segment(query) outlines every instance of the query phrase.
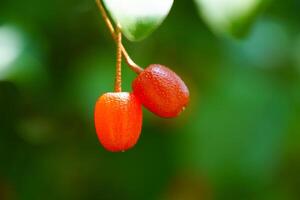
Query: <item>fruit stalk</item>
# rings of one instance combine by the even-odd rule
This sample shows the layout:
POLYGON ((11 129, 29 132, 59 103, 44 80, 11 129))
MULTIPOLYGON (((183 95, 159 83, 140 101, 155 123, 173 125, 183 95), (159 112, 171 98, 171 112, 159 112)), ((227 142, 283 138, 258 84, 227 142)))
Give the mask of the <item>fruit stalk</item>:
POLYGON ((122 56, 122 51, 121 47, 122 41, 122 35, 119 27, 118 25, 116 29, 117 39, 117 50, 116 57, 117 55, 116 62, 116 70, 115 87, 115 92, 121 92, 122 90, 122 78, 121 74, 122 56))
MULTIPOLYGON (((117 42, 117 37, 115 29, 111 21, 108 16, 102 3, 101 0, 96 0, 96 4, 97 4, 99 10, 100 10, 102 17, 105 22, 106 25, 110 32, 113 39, 117 42)), ((121 50, 124 56, 125 60, 127 64, 134 72, 138 74, 142 72, 143 70, 143 68, 142 68, 135 63, 130 57, 122 43, 121 44, 121 50)))

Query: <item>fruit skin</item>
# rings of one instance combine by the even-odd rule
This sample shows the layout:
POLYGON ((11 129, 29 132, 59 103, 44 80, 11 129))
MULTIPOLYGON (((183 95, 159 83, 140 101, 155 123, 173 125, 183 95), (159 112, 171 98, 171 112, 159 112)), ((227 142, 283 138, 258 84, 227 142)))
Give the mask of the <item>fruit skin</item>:
POLYGON ((116 92, 114 93, 107 93, 101 96, 96 103, 95 110, 95 126, 98 137, 101 144, 109 151, 115 152, 124 151, 129 149, 133 147, 137 142, 139 138, 141 132, 142 122, 142 106, 138 98, 133 94, 125 92, 116 92))
POLYGON ((162 65, 156 64, 152 64, 139 74, 137 78, 133 81, 132 86, 134 94, 138 97, 144 106, 152 112, 157 115, 164 118, 170 118, 178 116, 185 108, 189 102, 189 91, 187 87, 180 77, 174 72, 168 68, 162 65))

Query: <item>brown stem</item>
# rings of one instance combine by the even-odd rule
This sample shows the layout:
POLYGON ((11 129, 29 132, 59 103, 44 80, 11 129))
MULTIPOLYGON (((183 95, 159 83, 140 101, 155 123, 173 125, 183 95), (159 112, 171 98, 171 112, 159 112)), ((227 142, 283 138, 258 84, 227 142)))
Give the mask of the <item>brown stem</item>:
POLYGON ((117 49, 116 47, 117 51, 116 56, 117 56, 116 61, 116 69, 115 86, 115 92, 122 92, 122 78, 121 74, 122 56, 122 50, 121 46, 122 42, 122 35, 118 26, 117 26, 116 30, 117 40, 117 49))
MULTIPOLYGON (((106 25, 110 32, 114 40, 117 42, 117 36, 113 25, 109 18, 101 1, 102 0, 96 0, 96 3, 106 24, 106 25)), ((142 68, 135 63, 130 57, 122 43, 121 45, 121 49, 124 56, 125 60, 127 64, 134 72, 138 74, 142 72, 143 70, 143 68, 142 68)))

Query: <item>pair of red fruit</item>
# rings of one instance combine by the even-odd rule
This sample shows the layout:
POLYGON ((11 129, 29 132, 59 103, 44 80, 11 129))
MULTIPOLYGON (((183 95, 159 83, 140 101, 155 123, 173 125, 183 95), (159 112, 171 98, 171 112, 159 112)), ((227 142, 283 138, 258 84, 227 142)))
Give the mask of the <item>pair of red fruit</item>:
POLYGON ((182 112, 189 102, 189 91, 182 79, 174 72, 167 67, 157 64, 152 64, 144 70, 136 65, 130 58, 122 44, 119 28, 115 31, 106 13, 101 1, 97 1, 97 4, 110 31, 117 44, 117 59, 115 92, 106 93, 100 97, 96 103, 94 116, 95 118, 95 127, 100 142, 106 150, 114 152, 125 151, 133 147, 137 142, 141 133, 142 123, 142 105, 155 114, 160 117, 167 118, 172 118, 177 116, 182 112), (127 63, 138 75, 132 83, 133 92, 131 93, 121 91, 121 68, 122 52, 127 63))
POLYGON ((136 144, 141 133, 142 121, 142 105, 158 116, 165 118, 170 118, 178 116, 184 109, 187 105, 189 101, 189 92, 186 86, 179 76, 169 69, 161 65, 151 65, 139 74, 132 84, 133 91, 132 93, 124 92, 107 93, 101 96, 96 103, 95 112, 95 125, 98 137, 101 143, 107 150, 115 152, 128 150, 136 144))

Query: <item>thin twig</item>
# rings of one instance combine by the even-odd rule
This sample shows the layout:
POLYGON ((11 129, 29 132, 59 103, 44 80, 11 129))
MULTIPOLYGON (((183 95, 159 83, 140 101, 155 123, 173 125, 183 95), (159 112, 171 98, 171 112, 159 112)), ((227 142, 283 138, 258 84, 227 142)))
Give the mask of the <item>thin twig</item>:
MULTIPOLYGON (((96 2, 97 6, 101 13, 102 17, 114 40, 117 42, 117 38, 116 33, 111 21, 108 16, 104 7, 101 1, 102 0, 96 0, 96 2)), ((125 60, 127 64, 132 70, 138 74, 142 72, 144 70, 139 66, 131 59, 122 43, 121 45, 121 49, 124 56, 125 60)))

